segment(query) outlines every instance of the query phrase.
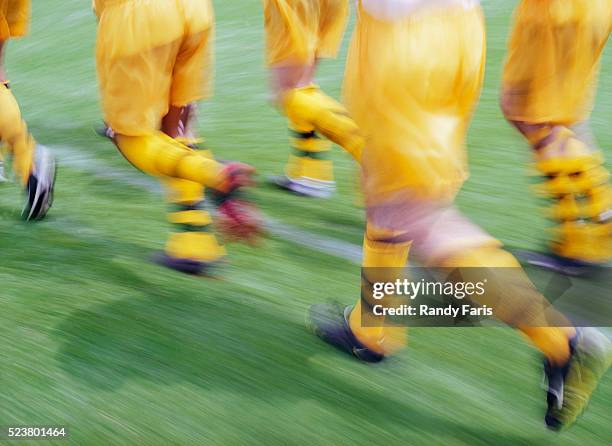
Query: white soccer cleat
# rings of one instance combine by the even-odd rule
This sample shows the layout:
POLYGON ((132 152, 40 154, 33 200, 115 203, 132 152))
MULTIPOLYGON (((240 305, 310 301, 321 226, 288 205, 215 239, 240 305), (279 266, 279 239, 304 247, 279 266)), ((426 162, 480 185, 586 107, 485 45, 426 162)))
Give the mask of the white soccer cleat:
POLYGON ((6 177, 5 172, 4 164, 3 161, 0 160, 0 183, 9 182, 10 180, 6 177))
POLYGON ((305 177, 295 178, 291 178, 285 175, 280 176, 274 176, 269 178, 270 183, 271 183, 282 189, 292 192, 298 195, 306 197, 326 199, 331 198, 334 194, 336 189, 334 181, 324 181, 305 177))
POLYGON ((25 189, 26 195, 26 202, 22 211, 22 218, 27 221, 40 220, 44 218, 52 205, 55 179, 56 173, 56 164, 54 159, 47 148, 39 145, 36 148, 34 167, 30 175, 25 189))

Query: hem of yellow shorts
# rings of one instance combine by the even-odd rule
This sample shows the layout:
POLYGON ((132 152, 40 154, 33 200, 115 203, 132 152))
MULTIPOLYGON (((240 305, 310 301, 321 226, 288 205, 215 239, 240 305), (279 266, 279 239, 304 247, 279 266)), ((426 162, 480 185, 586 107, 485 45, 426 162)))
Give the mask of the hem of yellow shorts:
POLYGON ((337 59, 338 52, 319 52, 314 55, 308 58, 303 58, 296 56, 281 59, 277 59, 269 57, 265 60, 268 67, 273 68, 277 68, 303 66, 310 66, 314 64, 317 60, 322 59, 337 59))
POLYGON ((12 29, 10 33, 0 34, 0 41, 6 41, 10 39, 13 39, 25 37, 28 34, 27 29, 22 29, 24 30, 14 31, 12 29))
POLYGON ((212 92, 208 92, 203 94, 195 95, 184 98, 177 99, 171 98, 170 103, 171 107, 183 107, 209 98, 212 96, 212 92))
POLYGON ((523 122, 533 124, 550 124, 557 125, 570 126, 583 121, 587 120, 589 118, 589 114, 585 114, 584 116, 577 116, 569 118, 561 118, 561 120, 558 116, 550 115, 542 116, 535 118, 531 116, 518 114, 505 114, 506 119, 510 121, 523 122))

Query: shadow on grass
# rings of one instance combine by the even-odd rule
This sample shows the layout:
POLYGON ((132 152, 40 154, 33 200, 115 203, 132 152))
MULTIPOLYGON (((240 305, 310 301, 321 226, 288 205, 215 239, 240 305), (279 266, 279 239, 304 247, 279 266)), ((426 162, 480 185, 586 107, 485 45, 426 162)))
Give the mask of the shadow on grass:
MULTIPOLYGON (((154 386, 169 386, 179 383, 189 383, 207 391, 223 391, 259 399, 266 404, 314 401, 343 419, 350 419, 362 427, 396 432, 405 429, 426 439, 446 438, 472 445, 532 445, 539 444, 519 434, 501 437, 494 429, 453 420, 443 409, 418 404, 422 397, 404 401, 389 398, 390 389, 380 391, 380 386, 368 387, 363 380, 350 380, 332 368, 321 367, 309 359, 316 355, 325 354, 355 374, 375 377, 377 367, 389 367, 384 364, 372 367, 356 363, 328 347, 306 331, 302 323, 289 320, 274 302, 264 301, 245 293, 241 288, 216 281, 206 282, 206 287, 198 286, 200 282, 173 275, 166 281, 145 279, 133 266, 112 261, 117 254, 128 252, 130 257, 145 257, 147 251, 140 246, 97 239, 95 235, 76 236, 42 225, 35 228, 30 237, 47 241, 42 245, 34 245, 10 260, 14 268, 28 267, 34 248, 41 265, 59 263, 71 274, 87 276, 88 283, 104 284, 109 281, 123 288, 122 297, 74 311, 51 330, 51 336, 60 344, 56 357, 58 367, 68 376, 102 392, 118 392, 129 381, 149 383, 154 386)), ((398 385, 410 376, 398 376, 398 385)), ((304 262, 297 252, 293 261, 304 262)))
MULTIPOLYGON (((317 367, 309 360, 314 354, 329 353, 358 373, 375 371, 376 367, 353 363, 306 332, 303 324, 287 321, 281 314, 275 315, 266 305, 225 294, 194 296, 186 292, 176 292, 170 301, 167 297, 172 287, 153 287, 139 279, 131 285, 148 296, 123 299, 76 312, 58 326, 55 333, 62 343, 57 359, 65 373, 103 391, 116 391, 129 380, 149 382, 158 386, 186 382, 211 391, 223 391, 257 398, 268 404, 314 400, 343 418, 354 419, 356 423, 393 429, 406 425, 430 438, 434 436, 451 437, 466 444, 531 445, 530 440, 519 435, 501 438, 495 430, 456 422, 446 416, 441 407, 439 414, 420 406, 387 398, 380 391, 343 378, 331 369, 317 367)), ((118 274, 127 279, 127 273, 118 274)))

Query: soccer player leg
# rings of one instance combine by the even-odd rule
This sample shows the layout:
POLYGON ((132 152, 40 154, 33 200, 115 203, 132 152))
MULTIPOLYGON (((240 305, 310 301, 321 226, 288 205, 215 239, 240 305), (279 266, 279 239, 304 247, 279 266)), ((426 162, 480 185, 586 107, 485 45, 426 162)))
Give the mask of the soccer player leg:
POLYGON ((26 35, 28 31, 31 13, 31 0, 3 0, 0 4, 0 41, 8 40, 10 38, 20 37, 26 35))
POLYGON ((52 205, 55 179, 55 160, 43 146, 37 146, 21 117, 18 105, 10 90, 4 71, 3 50, 8 39, 25 35, 28 29, 30 16, 31 0, 7 0, 0 11, 0 80, 2 84, 0 88, 0 140, 7 146, 7 152, 13 159, 13 169, 19 181, 24 188, 26 199, 22 212, 22 217, 26 220, 38 220, 44 218, 52 205))
MULTIPOLYGON (((363 244, 362 281, 361 297, 350 313, 349 320, 349 327, 356 338, 366 348, 380 355, 388 356, 398 351, 405 346, 407 335, 405 326, 394 326, 386 320, 385 316, 379 315, 374 311, 374 306, 381 303, 374 298, 373 291, 375 283, 393 283, 398 279, 404 278, 407 261, 411 242, 401 235, 393 234, 376 227, 372 224, 368 224, 363 244)), ((388 297, 385 302, 389 305, 390 301, 388 297)))
POLYGON ((285 93, 282 102, 282 106, 290 121, 298 128, 307 128, 311 126, 320 134, 345 149, 356 161, 360 161, 364 143, 364 139, 357 125, 344 106, 339 102, 326 95, 316 85, 307 86, 293 89, 285 93))
MULTIPOLYGON (((123 3, 104 9, 100 22, 97 45, 97 66, 100 83, 105 122, 115 131, 114 141, 121 152, 134 166, 151 175, 182 180, 215 189, 225 204, 218 209, 234 226, 242 231, 240 235, 251 235, 257 229, 247 213, 235 211, 245 208, 235 194, 237 190, 250 184, 253 171, 251 167, 238 163, 221 164, 205 154, 188 146, 158 130, 164 117, 172 107, 181 108, 205 95, 205 64, 208 59, 201 51, 207 48, 208 36, 212 29, 210 3, 193 2, 185 5, 195 9, 184 16, 174 5, 164 2, 154 6, 144 6, 136 12, 127 4, 123 3), (155 19, 163 21, 168 32, 163 36, 167 39, 176 38, 158 46, 153 46, 158 36, 138 36, 139 52, 130 46, 124 49, 121 22, 128 15, 137 13, 133 20, 154 20, 147 15, 153 14, 155 19), (184 36, 184 20, 192 20, 187 28, 194 33, 184 36), (189 80, 194 82, 194 87, 188 87, 189 80), (157 15, 161 7, 163 15, 157 15)), ((177 189, 190 188, 184 182, 177 189)), ((210 257, 218 257, 219 253, 212 251, 210 257)), ((179 200, 184 201, 179 191, 179 200)))
POLYGON ((329 141, 319 136, 313 127, 301 128, 297 125, 290 124, 292 152, 289 156, 289 160, 285 168, 285 175, 272 179, 278 186, 303 196, 322 198, 328 198, 334 193, 335 187, 332 162, 329 158, 331 146, 329 141))
MULTIPOLYGON (((136 167, 152 175, 183 179, 214 187, 223 181, 221 173, 223 166, 159 131, 163 119, 173 104, 175 94, 174 69, 182 59, 184 41, 191 41, 192 35, 184 36, 185 20, 183 12, 173 4, 162 2, 152 2, 134 9, 129 1, 106 6, 102 11, 97 34, 96 52, 97 66, 105 122, 115 133, 115 142, 123 155, 136 167), (134 21, 139 29, 149 29, 152 21, 165 28, 166 33, 144 32, 127 39, 123 37, 125 20, 134 21)), ((193 14, 194 19, 202 23, 187 27, 196 34, 203 33, 212 28, 212 16, 207 16, 208 11, 198 11, 209 2, 197 2, 198 6, 193 14)), ((201 92, 203 82, 199 82, 197 87, 201 92)), ((182 106, 192 101, 176 104, 182 106)), ((201 76, 205 76, 203 68, 201 76)))
MULTIPOLYGON (((484 275, 487 279, 484 295, 473 298, 477 303, 492 308, 494 316, 522 332, 544 355, 544 368, 547 379, 547 409, 544 422, 550 429, 557 430, 570 426, 585 409, 599 382, 612 363, 612 344, 606 336, 593 328, 576 328, 540 294, 513 256, 500 248, 499 244, 488 243, 466 246, 459 250, 450 250, 434 259, 429 259, 435 265, 447 268, 458 268, 463 281, 480 281, 484 275)), ((439 240, 433 244, 444 246, 444 240, 439 240)), ((458 226, 454 223, 451 229, 456 231, 458 226)))
POLYGON ((214 34, 215 30, 213 6, 209 0, 204 2, 188 2, 188 7, 185 13, 189 29, 198 31, 185 36, 180 45, 173 68, 170 92, 170 107, 162 123, 162 130, 171 136, 181 138, 187 142, 191 139, 195 145, 199 142, 195 137, 196 131, 194 127, 196 120, 197 102, 210 97, 212 93, 214 56, 214 34))
POLYGON ((453 211, 456 216, 445 221, 438 220, 438 224, 448 224, 448 228, 453 240, 445 240, 443 235, 432 234, 416 247, 429 266, 444 268, 461 268, 461 279, 469 282, 474 277, 474 283, 487 278, 486 293, 477 299, 479 304, 492 308, 495 317, 520 330, 527 335, 548 360, 556 364, 564 364, 570 356, 569 339, 574 333, 570 323, 561 315, 555 312, 533 285, 512 254, 502 249, 500 243, 491 238, 486 242, 475 237, 473 245, 470 240, 472 234, 483 234, 480 230, 474 226, 457 212, 453 211), (429 256, 424 250, 435 253, 434 257, 429 256))
POLYGON ((315 334, 328 343, 348 353, 365 362, 379 362, 386 356, 392 355, 405 346, 407 336, 406 327, 391 325, 384 316, 375 314, 373 307, 378 304, 373 295, 374 284, 378 282, 392 282, 403 277, 410 246, 410 242, 396 236, 391 237, 388 232, 368 224, 363 246, 362 277, 361 296, 355 306, 342 307, 335 304, 317 304, 310 308, 310 322, 315 334))
POLYGON ((211 269, 225 257, 225 249, 216 238, 212 226, 212 219, 210 215, 205 209, 204 190, 201 184, 185 180, 170 178, 162 179, 167 192, 167 200, 169 208, 168 219, 172 227, 164 252, 158 256, 158 261, 165 266, 190 274, 198 275, 211 273, 211 269))
MULTIPOLYGON (((294 156, 291 160, 287 170, 287 175, 291 177, 290 169, 294 166, 299 170, 302 166, 307 170, 314 169, 314 178, 319 178, 323 181, 333 181, 331 162, 327 158, 330 148, 330 144, 322 138, 317 138, 316 130, 311 126, 300 128, 299 122, 290 121, 292 134, 298 138, 293 140, 294 156)), ((318 21, 317 42, 315 60, 336 57, 345 30, 348 11, 348 2, 344 0, 321 0, 320 16, 318 21)), ((313 79, 306 79, 311 83, 313 79)), ((308 172, 307 177, 312 176, 308 172)))
POLYGON ((255 170, 250 166, 238 162, 220 163, 209 157, 204 153, 189 147, 161 132, 140 136, 129 136, 117 134, 115 140, 119 149, 126 159, 139 169, 151 175, 186 180, 211 189, 215 196, 215 203, 218 207, 220 227, 230 239, 250 241, 261 232, 262 221, 255 207, 241 196, 240 191, 255 184, 252 178, 255 170))
POLYGON ((117 146, 124 157, 133 165, 140 170, 154 176, 166 176, 196 182, 204 186, 216 188, 221 187, 225 179, 223 173, 224 166, 213 159, 207 157, 160 132, 153 132, 149 134, 137 136, 130 136, 122 134, 116 134, 115 138, 117 146))
MULTIPOLYGON (((592 108, 601 56, 612 28, 612 6, 608 0, 594 0, 587 3, 582 0, 552 1, 542 2, 531 0, 522 0, 516 9, 512 32, 508 45, 508 53, 503 73, 501 105, 506 118, 512 122, 541 125, 546 124, 558 124, 569 125, 586 120, 592 108)), ((544 136, 535 136, 535 144, 544 136)))
POLYGON ((610 214, 612 197, 601 155, 571 130, 574 124, 587 120, 592 106, 600 58, 612 26, 612 5, 608 2, 595 0, 586 7, 583 2, 571 0, 567 2, 552 2, 545 8, 533 1, 523 1, 517 9, 516 21, 510 42, 508 59, 505 66, 502 95, 502 108, 506 117, 525 137, 532 147, 538 171, 544 178, 544 184, 536 190, 548 197, 551 205, 546 214, 556 223, 551 248, 554 255, 548 261, 552 267, 570 271, 572 266, 606 263, 612 256, 610 214), (568 60, 567 54, 577 55, 568 60))
POLYGON ((293 138, 292 143, 294 151, 286 168, 286 176, 290 179, 296 178, 304 179, 303 183, 307 188, 299 188, 295 192, 302 193, 299 189, 307 190, 313 186, 318 187, 321 191, 320 196, 327 197, 333 192, 333 177, 331 163, 328 159, 330 146, 322 137, 337 144, 359 161, 363 150, 364 140, 355 122, 349 115, 345 107, 339 102, 326 95, 315 84, 290 89, 284 93, 281 106, 289 120, 293 138))
MULTIPOLYGON (((364 188, 368 219, 368 228, 364 244, 364 267, 362 271, 362 297, 350 314, 345 310, 344 318, 334 317, 337 322, 316 331, 323 339, 365 360, 380 359, 396 350, 405 342, 405 328, 390 326, 383 316, 374 313, 375 300, 372 295, 373 283, 393 281, 399 277, 406 262, 410 241, 414 239, 414 208, 407 204, 400 213, 398 204, 431 188, 439 189, 464 177, 459 173, 462 162, 455 162, 461 146, 454 141, 463 139, 456 129, 466 128, 461 117, 449 116, 449 98, 478 96, 482 72, 484 33, 481 15, 476 10, 468 11, 466 21, 464 8, 456 8, 440 17, 434 13, 442 9, 436 9, 421 20, 377 20, 361 9, 347 64, 345 83, 345 97, 359 125, 366 129, 367 146, 359 156, 364 175, 364 188), (460 43, 456 47, 449 47, 448 36, 467 31, 474 41, 460 43), (452 149, 441 155, 435 151, 446 142, 445 137, 450 137, 452 149), (439 73, 447 73, 466 67, 465 75, 442 77, 439 73), (437 119, 431 111, 440 106, 442 119, 437 119), (436 83, 430 81, 434 77, 428 68, 434 66, 436 83), (442 57, 435 45, 447 52, 442 57), (458 85, 456 79, 466 80, 465 85, 458 85), (445 124, 445 131, 440 133, 440 123, 445 124), (435 179, 448 173, 449 178, 435 179), (393 51, 388 51, 391 38, 393 51)), ((464 107, 457 105, 458 114, 464 107)), ((457 44, 460 39, 450 39, 457 44)))
MULTIPOLYGON (((169 111, 162 121, 162 129, 179 142, 212 159, 212 152, 203 149, 203 140, 197 137, 195 126, 197 106, 197 101, 210 96, 212 88, 213 42, 214 27, 212 24, 200 32, 192 34, 183 39, 174 67, 170 95, 170 106, 169 111)), ((218 188, 208 191, 218 211, 217 226, 227 240, 239 240, 251 242, 258 238, 262 225, 262 220, 254 205, 236 193, 235 189, 252 185, 251 175, 254 169, 240 163, 226 162, 223 168, 223 176, 233 183, 230 192, 222 192, 218 188)), ((208 18, 213 15, 211 2, 207 2, 207 6, 203 9, 195 4, 190 5, 198 10, 187 11, 191 29, 198 29, 198 21, 203 21, 204 17, 197 18, 203 11, 208 18)), ((221 189, 228 186, 223 184, 221 189)))
POLYGON ((609 173, 605 167, 601 152, 593 150, 571 130, 560 125, 552 129, 551 134, 538 148, 535 154, 537 170, 544 180, 536 189, 540 195, 548 199, 550 203, 547 213, 549 217, 555 224, 551 246, 552 252, 563 259, 570 260, 577 264, 596 264, 608 262, 612 257, 612 189, 609 184, 609 173))
POLYGON ((168 112, 162 121, 162 125, 161 130, 167 135, 181 142, 189 147, 196 148, 203 148, 203 139, 197 137, 197 132, 195 128, 197 117, 197 103, 186 104, 188 105, 177 106, 171 105, 168 112))
POLYGON ((349 3, 345 0, 268 0, 263 3, 265 7, 265 24, 267 40, 267 59, 271 72, 279 106, 287 116, 291 134, 291 145, 293 150, 285 170, 285 176, 272 178, 274 182, 281 187, 299 194, 316 197, 329 197, 334 191, 333 173, 329 153, 331 146, 324 138, 337 142, 341 139, 347 139, 341 144, 350 151, 357 152, 355 141, 351 143, 349 135, 356 132, 356 128, 343 106, 325 95, 312 83, 318 59, 335 56, 345 28, 349 3))
POLYGON ((38 220, 43 218, 50 208, 53 200, 53 191, 55 179, 55 161, 46 148, 37 145, 21 116, 19 107, 7 84, 0 84, 0 140, 6 145, 8 154, 12 157, 13 169, 18 180, 24 189, 27 198, 22 211, 22 217, 26 220, 38 220))
MULTIPOLYGON (((169 208, 168 219, 173 228, 167 241, 165 251, 157 258, 163 265, 190 274, 210 274, 212 269, 225 255, 225 249, 219 242, 212 229, 212 218, 205 208, 204 188, 200 183, 174 178, 162 179, 167 192, 167 200, 169 208)), ((201 148, 201 140, 197 139, 193 125, 196 118, 196 101, 206 96, 210 80, 209 67, 210 61, 209 36, 213 31, 208 31, 190 36, 183 42, 175 65, 169 110, 162 122, 162 131, 180 143, 210 158, 213 154, 201 148)))

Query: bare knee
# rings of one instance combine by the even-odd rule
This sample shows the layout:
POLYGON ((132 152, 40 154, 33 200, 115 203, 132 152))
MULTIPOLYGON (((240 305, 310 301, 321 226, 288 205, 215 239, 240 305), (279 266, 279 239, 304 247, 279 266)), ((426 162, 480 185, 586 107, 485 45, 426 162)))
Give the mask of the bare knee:
POLYGON ((277 66, 271 68, 271 85, 275 100, 279 101, 283 97, 284 93, 290 90, 303 87, 312 84, 314 78, 315 64, 309 65, 277 66))

